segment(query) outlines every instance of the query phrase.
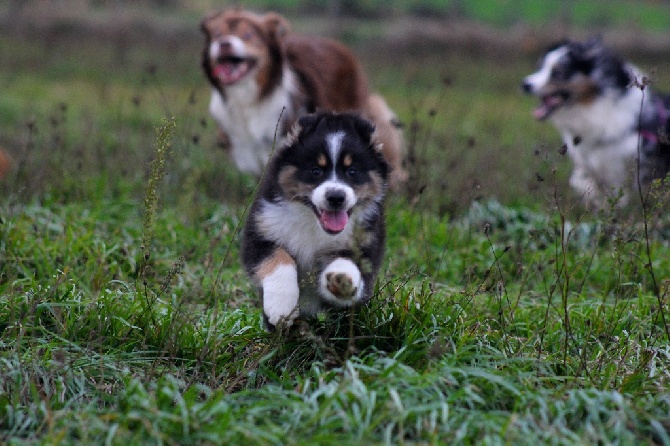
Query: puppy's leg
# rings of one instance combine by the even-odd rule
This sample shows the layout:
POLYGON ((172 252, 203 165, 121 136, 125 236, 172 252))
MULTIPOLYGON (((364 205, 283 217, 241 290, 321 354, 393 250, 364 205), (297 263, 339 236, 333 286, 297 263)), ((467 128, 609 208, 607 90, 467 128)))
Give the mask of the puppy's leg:
POLYGON ((350 306, 361 300, 364 295, 364 288, 365 284, 359 269, 350 259, 340 257, 332 261, 321 273, 319 283, 319 292, 324 299, 330 303, 337 306, 350 306))
POLYGON ((263 302, 263 309, 266 320, 272 328, 282 321, 289 327, 298 314, 298 305, 299 291, 296 262, 283 248, 278 248, 256 268, 255 276, 262 288, 263 302))

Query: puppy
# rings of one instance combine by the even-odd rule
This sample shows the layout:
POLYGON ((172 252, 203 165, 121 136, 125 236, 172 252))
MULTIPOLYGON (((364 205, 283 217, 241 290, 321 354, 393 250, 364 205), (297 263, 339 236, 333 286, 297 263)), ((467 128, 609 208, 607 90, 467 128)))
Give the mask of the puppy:
POLYGON ((666 135, 670 127, 669 115, 670 100, 651 91, 648 85, 641 89, 643 74, 633 65, 623 60, 603 45, 599 38, 584 42, 565 41, 552 46, 543 57, 539 70, 525 78, 522 85, 524 92, 539 97, 540 105, 533 111, 537 120, 549 119, 560 132, 574 167, 569 183, 579 195, 584 197, 587 207, 594 210, 601 209, 614 201, 618 207, 626 206, 638 188, 638 178, 647 188, 653 179, 666 176, 670 167, 670 146, 666 135))
POLYGON ((220 130, 220 140, 227 146, 238 169, 259 177, 262 173, 272 150, 276 133, 279 145, 299 115, 318 111, 359 112, 374 123, 385 155, 392 169, 391 180, 394 184, 404 181, 407 175, 402 166, 403 141, 395 116, 381 96, 369 92, 367 79, 359 62, 350 50, 338 42, 323 38, 302 36, 291 33, 288 22, 280 15, 273 13, 261 15, 239 9, 230 9, 208 16, 200 24, 207 39, 203 54, 203 69, 212 87, 212 92, 209 110, 220 130))
POLYGON ((262 293, 264 320, 271 331, 280 321, 289 326, 297 316, 310 317, 327 308, 345 308, 367 302, 371 297, 384 252, 385 228, 383 201, 387 183, 388 165, 382 153, 371 123, 354 114, 319 113, 300 117, 284 144, 272 157, 249 215, 243 232, 242 259, 245 269, 262 293))

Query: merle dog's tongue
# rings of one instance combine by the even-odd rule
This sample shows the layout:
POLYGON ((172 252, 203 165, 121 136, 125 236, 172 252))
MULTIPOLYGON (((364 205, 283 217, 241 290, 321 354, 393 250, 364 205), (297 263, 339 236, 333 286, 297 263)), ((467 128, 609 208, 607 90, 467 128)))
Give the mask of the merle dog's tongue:
POLYGON ((538 120, 542 120, 546 118, 549 114, 550 112, 549 108, 544 105, 539 105, 533 112, 533 117, 538 120))
POLYGON ((560 96, 556 95, 549 95, 551 96, 546 96, 541 99, 541 104, 533 111, 533 115, 536 119, 541 120, 545 119, 552 113, 554 109, 558 107, 562 104, 563 100, 560 96))
POLYGON ((345 228, 348 221, 348 215, 346 211, 329 211, 325 210, 320 212, 320 221, 325 230, 333 233, 337 233, 341 232, 345 228))

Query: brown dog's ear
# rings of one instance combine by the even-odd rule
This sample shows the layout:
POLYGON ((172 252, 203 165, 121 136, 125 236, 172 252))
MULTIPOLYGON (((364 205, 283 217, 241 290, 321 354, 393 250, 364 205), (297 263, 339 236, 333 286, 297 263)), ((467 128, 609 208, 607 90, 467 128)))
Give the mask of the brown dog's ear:
POLYGON ((210 30, 208 26, 209 22, 223 13, 224 12, 215 12, 213 13, 208 14, 201 20, 200 24, 200 28, 202 32, 208 36, 210 35, 210 30))
POLYGON ((271 37, 278 41, 285 37, 290 31, 290 26, 287 20, 282 16, 276 13, 268 13, 264 15, 263 19, 265 27, 271 37))

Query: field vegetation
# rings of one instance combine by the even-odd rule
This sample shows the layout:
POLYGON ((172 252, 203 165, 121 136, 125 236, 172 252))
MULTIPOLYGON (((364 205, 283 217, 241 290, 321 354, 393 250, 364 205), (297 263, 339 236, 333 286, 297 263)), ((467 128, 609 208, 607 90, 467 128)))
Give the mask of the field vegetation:
MULTIPOLYGON (((96 11, 45 25, 18 12, 0 41, 0 148, 11 156, 13 166, 0 182, 0 443, 23 444, 670 444, 670 226, 667 185, 660 184, 628 212, 587 213, 566 185, 569 166, 554 128, 532 121, 533 100, 520 96, 519 81, 534 68, 538 52, 467 43, 387 39, 375 16, 337 31, 361 58, 375 88, 386 97, 403 122, 412 177, 405 190, 388 195, 388 253, 370 306, 301 323, 288 333, 268 334, 262 327, 258 295, 244 275, 238 258, 239 230, 256 183, 237 172, 215 141, 215 128, 207 113, 209 90, 199 68, 201 38, 196 25, 206 1, 170 14, 152 8, 151 32, 134 27, 136 16, 112 16, 103 1, 96 11)), ((646 52, 642 58, 627 54, 652 75, 653 88, 670 90, 667 54, 646 52)), ((324 21, 291 15, 297 29, 317 32, 324 21)), ((396 15, 420 2, 390 2, 396 15)), ((468 12, 478 2, 444 2, 468 12)), ((503 36, 510 21, 491 22, 503 36)))

